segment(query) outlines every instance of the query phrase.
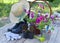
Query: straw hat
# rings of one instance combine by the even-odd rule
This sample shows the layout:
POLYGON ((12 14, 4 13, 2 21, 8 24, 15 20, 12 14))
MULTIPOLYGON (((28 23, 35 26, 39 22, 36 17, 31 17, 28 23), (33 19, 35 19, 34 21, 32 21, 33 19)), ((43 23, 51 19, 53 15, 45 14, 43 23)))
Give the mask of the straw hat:
MULTIPOLYGON (((26 0, 22 0, 17 3, 13 5, 12 5, 9 17, 11 22, 16 23, 20 21, 18 17, 17 19, 17 16, 20 16, 24 11, 25 8, 28 12, 29 8, 29 4, 26 0)), ((21 19, 23 19, 26 15, 25 13, 21 19)))

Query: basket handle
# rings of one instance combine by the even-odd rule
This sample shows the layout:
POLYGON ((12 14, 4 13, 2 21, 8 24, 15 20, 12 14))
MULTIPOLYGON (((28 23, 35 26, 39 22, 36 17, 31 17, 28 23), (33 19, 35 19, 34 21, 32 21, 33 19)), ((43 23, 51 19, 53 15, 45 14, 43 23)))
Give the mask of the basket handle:
MULTIPOLYGON (((49 3, 45 0, 42 0, 40 1, 44 1, 48 6, 50 10, 50 17, 52 14, 52 9, 49 3)), ((36 0, 35 0, 32 2, 30 3, 36 2, 36 0)))
POLYGON ((50 17, 52 14, 52 9, 50 5, 46 0, 41 0, 43 1, 47 4, 50 10, 50 17))

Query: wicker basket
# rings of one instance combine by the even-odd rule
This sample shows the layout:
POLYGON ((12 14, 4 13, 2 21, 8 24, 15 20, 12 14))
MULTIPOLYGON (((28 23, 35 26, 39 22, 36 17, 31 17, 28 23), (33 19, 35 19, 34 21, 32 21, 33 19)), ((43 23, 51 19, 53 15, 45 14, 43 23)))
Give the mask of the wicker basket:
MULTIPOLYGON (((47 1, 43 0, 44 3, 46 3, 48 6, 50 10, 49 12, 50 12, 49 18, 52 15, 52 10, 51 7, 47 1)), ((34 29, 33 31, 35 34, 40 34, 41 33, 39 29, 38 30, 36 26, 34 27, 34 26, 32 26, 34 29)), ((40 1, 37 1, 36 0, 32 2, 29 2, 30 3, 30 11, 31 11, 32 4, 34 4, 34 2, 39 2, 40 3, 40 1)), ((35 26, 36 24, 34 24, 35 26)), ((29 17, 29 14, 28 17, 29 17)), ((35 23, 35 22, 34 22, 35 23)))

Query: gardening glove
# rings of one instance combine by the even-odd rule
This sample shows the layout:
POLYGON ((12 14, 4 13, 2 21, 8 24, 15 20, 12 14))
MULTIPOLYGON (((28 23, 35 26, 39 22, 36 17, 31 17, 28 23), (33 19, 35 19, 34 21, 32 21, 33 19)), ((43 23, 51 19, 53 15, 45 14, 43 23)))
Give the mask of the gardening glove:
POLYGON ((6 38, 8 41, 11 40, 16 40, 21 39, 21 36, 19 34, 15 34, 11 32, 8 32, 4 34, 6 38))

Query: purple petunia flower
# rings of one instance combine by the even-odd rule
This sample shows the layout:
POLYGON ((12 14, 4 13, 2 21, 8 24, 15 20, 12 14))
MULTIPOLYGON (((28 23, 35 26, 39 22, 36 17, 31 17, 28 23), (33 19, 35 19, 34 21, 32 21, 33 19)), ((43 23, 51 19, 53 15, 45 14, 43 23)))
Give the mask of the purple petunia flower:
POLYGON ((44 18, 45 17, 41 15, 41 16, 36 18, 36 22, 37 24, 41 22, 44 18))
POLYGON ((30 16, 32 18, 34 18, 34 12, 31 11, 30 16))
POLYGON ((39 23, 40 21, 39 16, 36 20, 36 23, 39 23))
POLYGON ((30 10, 29 10, 25 12, 28 14, 30 14, 30 10))
POLYGON ((49 17, 53 20, 55 18, 54 15, 52 15, 49 17))
POLYGON ((28 10, 24 9, 24 13, 25 12, 28 14, 30 14, 30 10, 28 10))
POLYGON ((50 18, 52 19, 52 23, 54 23, 54 17, 55 19, 54 15, 51 15, 50 18))
POLYGON ((39 8, 40 6, 43 10, 44 9, 44 5, 43 4, 39 4, 39 8))
POLYGON ((46 13, 45 18, 47 18, 49 14, 50 13, 46 13))
POLYGON ((26 12, 29 16, 29 18, 34 18, 34 12, 33 12, 29 10, 28 11, 25 10, 23 11, 26 11, 26 12))
POLYGON ((48 22, 48 20, 46 19, 44 19, 44 22, 48 22))

